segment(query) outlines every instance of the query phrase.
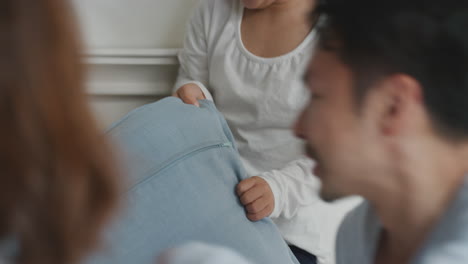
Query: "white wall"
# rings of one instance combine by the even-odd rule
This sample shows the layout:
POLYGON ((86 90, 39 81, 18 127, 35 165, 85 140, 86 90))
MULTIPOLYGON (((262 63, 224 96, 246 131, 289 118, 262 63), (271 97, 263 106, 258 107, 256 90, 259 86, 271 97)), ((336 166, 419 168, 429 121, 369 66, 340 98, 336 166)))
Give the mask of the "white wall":
POLYGON ((195 4, 197 0, 73 0, 84 30, 84 34, 88 44, 92 48, 121 48, 138 49, 147 48, 151 49, 158 48, 179 48, 182 40, 186 22, 192 8, 195 4))
POLYGON ((186 22, 197 0, 73 0, 87 49, 85 62, 89 65, 89 90, 94 108, 102 125, 105 127, 122 116, 130 110, 143 104, 154 101, 170 94, 170 90, 176 75, 178 65, 176 57, 177 51, 182 45, 186 22))

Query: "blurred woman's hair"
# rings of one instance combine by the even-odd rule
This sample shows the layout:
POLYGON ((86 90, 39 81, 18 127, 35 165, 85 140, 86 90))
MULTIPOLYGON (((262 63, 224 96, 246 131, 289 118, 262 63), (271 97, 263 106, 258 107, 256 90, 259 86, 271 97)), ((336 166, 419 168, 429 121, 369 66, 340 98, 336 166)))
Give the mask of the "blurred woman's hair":
POLYGON ((84 70, 81 64, 81 48, 69 3, 63 0, 0 0, 0 207, 0 240, 9 238, 17 242, 19 248, 15 263, 69 264, 78 262, 98 241, 99 231, 112 211, 117 195, 117 180, 109 149, 92 116, 84 89, 84 70))

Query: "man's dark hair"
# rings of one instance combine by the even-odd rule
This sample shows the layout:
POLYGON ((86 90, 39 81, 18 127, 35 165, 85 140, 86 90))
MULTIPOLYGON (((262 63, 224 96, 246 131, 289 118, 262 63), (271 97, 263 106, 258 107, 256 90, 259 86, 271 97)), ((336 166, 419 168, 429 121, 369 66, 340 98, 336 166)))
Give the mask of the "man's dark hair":
POLYGON ((324 0, 318 6, 316 12, 323 18, 319 26, 320 49, 335 51, 342 62, 349 66, 356 76, 355 94, 359 105, 374 80, 379 77, 400 73, 407 74, 418 80, 423 88, 425 105, 433 119, 436 127, 451 137, 466 138, 468 134, 468 1, 444 0, 398 0, 390 1, 368 0, 324 0))

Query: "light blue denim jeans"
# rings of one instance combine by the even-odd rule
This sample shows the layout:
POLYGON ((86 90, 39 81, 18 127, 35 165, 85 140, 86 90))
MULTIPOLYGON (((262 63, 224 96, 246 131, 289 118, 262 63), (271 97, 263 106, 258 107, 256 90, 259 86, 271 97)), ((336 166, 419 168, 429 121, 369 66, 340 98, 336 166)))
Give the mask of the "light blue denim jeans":
POLYGON ((232 135, 225 121, 211 101, 201 101, 201 108, 185 104, 176 98, 167 98, 158 102, 144 106, 135 110, 111 127, 109 134, 113 141, 123 154, 124 163, 128 172, 127 189, 123 196, 125 204, 113 225, 106 230, 104 247, 89 259, 87 263, 98 264, 138 264, 155 263, 157 256, 166 249, 191 241, 198 241, 227 247, 236 251, 254 263, 263 264, 287 264, 298 263, 272 221, 268 218, 257 222, 251 222, 246 217, 244 209, 235 193, 235 187, 239 181, 247 177, 242 166, 232 135))

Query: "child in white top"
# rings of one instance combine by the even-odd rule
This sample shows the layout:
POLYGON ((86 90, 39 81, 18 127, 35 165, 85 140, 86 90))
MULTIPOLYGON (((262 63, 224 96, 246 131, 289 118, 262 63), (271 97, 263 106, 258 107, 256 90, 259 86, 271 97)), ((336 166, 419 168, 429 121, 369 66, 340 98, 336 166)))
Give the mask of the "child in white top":
POLYGON ((319 200, 317 193, 321 183, 311 174, 312 162, 303 155, 303 142, 295 137, 290 129, 295 119, 309 97, 301 78, 316 43, 315 32, 307 16, 316 2, 307 0, 203 0, 193 14, 186 35, 184 47, 179 56, 181 66, 173 94, 187 103, 197 105, 199 99, 214 100, 217 107, 224 115, 235 137, 247 174, 255 176, 240 183, 237 189, 241 202, 245 205, 248 218, 253 221, 269 216, 274 220, 288 243, 318 257, 319 263, 330 263, 333 255, 333 243, 337 225, 347 210, 351 208, 348 204, 328 205, 319 200))

